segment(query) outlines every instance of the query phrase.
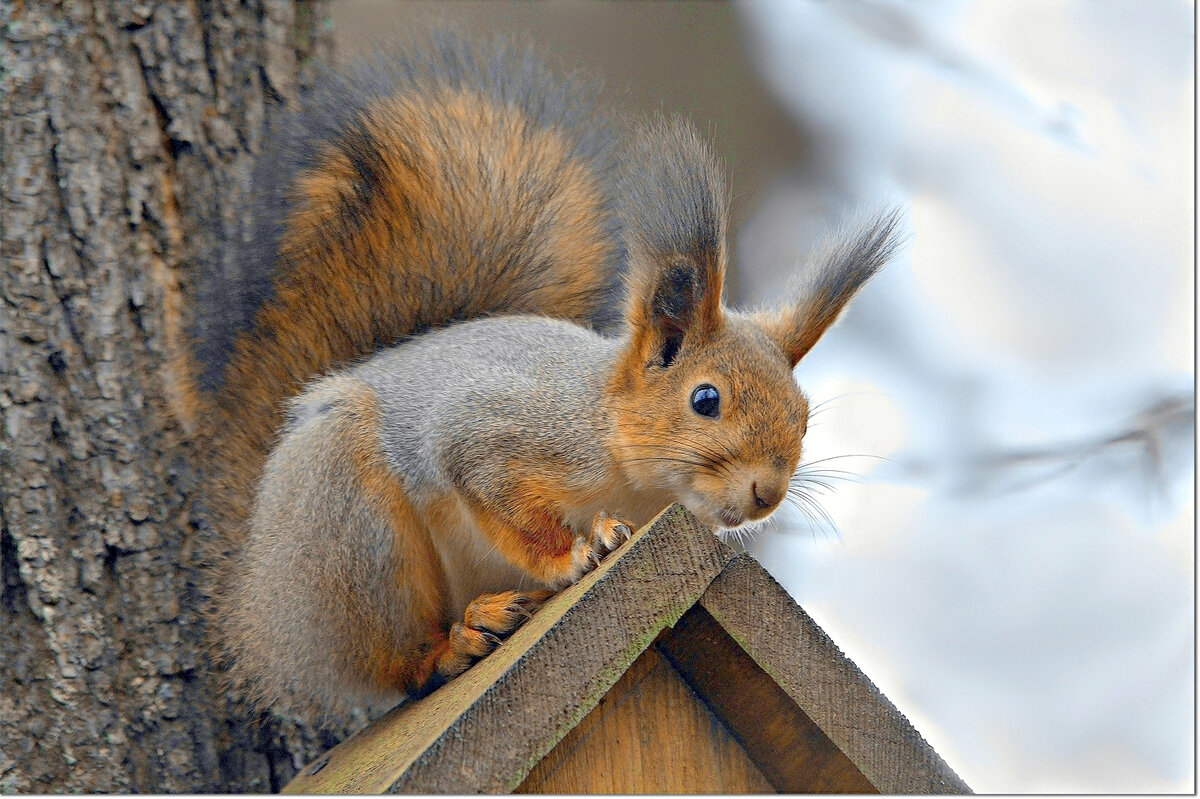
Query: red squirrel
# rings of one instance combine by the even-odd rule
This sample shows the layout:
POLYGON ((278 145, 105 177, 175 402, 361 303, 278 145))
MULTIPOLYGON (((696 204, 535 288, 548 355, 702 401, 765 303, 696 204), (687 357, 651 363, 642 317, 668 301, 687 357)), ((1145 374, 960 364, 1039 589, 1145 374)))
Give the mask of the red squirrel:
POLYGON ((422 696, 488 654, 554 591, 577 580, 658 511, 676 501, 716 531, 766 518, 779 506, 800 459, 809 406, 791 370, 896 248, 896 214, 883 214, 806 268, 787 302, 778 310, 746 313, 723 307, 728 196, 721 168, 703 140, 682 120, 617 124, 578 83, 556 78, 525 52, 443 38, 401 57, 326 80, 299 109, 278 118, 258 179, 260 234, 242 282, 224 286, 227 317, 210 325, 206 357, 216 390, 206 445, 212 468, 206 499, 227 554, 218 565, 213 612, 232 678, 251 696, 280 709, 336 711, 357 703, 422 696))

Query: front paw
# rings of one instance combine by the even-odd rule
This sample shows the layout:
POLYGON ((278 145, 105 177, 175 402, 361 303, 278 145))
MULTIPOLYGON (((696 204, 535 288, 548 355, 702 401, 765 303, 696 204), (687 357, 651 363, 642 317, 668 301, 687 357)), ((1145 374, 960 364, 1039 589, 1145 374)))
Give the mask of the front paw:
POLYGON ((614 550, 632 537, 633 529, 632 524, 602 511, 596 514, 593 520, 591 535, 591 541, 594 549, 603 556, 614 550))
POLYGON ((559 588, 573 584, 601 563, 604 557, 630 538, 633 533, 632 524, 602 511, 595 515, 590 533, 577 536, 571 551, 572 572, 561 581, 559 588))

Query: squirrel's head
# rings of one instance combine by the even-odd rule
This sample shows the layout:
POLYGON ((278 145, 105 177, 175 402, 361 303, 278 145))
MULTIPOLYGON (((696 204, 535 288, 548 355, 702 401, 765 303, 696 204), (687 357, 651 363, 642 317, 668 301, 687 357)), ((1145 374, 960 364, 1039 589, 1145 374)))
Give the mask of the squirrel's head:
POLYGON ((726 195, 721 172, 706 146, 686 123, 661 123, 638 136, 622 195, 629 203, 626 215, 629 254, 627 344, 613 379, 614 456, 630 478, 645 489, 668 493, 713 529, 732 529, 767 517, 782 503, 801 458, 810 405, 793 376, 793 368, 833 323, 854 294, 894 254, 897 214, 886 214, 800 273, 784 308, 741 314, 721 305, 726 261, 726 195))

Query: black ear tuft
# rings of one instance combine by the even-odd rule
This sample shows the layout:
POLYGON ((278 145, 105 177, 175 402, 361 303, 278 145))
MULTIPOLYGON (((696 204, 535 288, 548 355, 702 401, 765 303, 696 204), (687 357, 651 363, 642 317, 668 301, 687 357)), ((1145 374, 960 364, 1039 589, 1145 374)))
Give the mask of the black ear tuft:
POLYGON ((681 349, 686 332, 690 325, 703 291, 696 268, 686 263, 679 263, 659 273, 660 280, 655 289, 651 303, 652 315, 663 334, 661 346, 660 363, 665 369, 673 363, 681 349))
POLYGON ((773 313, 760 315, 760 321, 794 366, 835 322, 846 306, 864 284, 895 256, 903 242, 900 210, 891 209, 871 217, 855 232, 841 235, 824 254, 798 273, 791 286, 792 306, 773 313))

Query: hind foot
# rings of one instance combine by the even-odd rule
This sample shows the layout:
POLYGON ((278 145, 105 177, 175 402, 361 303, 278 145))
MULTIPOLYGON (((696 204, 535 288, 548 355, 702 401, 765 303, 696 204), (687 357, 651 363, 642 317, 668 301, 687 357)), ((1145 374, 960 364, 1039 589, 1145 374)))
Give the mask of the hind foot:
POLYGON ((446 639, 438 648, 436 666, 427 683, 408 695, 415 698, 426 695, 444 683, 468 670, 473 664, 496 649, 502 641, 525 622, 554 592, 546 590, 524 592, 512 591, 482 595, 467 605, 463 621, 453 624, 446 639))

